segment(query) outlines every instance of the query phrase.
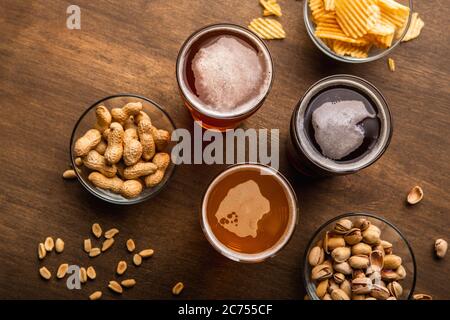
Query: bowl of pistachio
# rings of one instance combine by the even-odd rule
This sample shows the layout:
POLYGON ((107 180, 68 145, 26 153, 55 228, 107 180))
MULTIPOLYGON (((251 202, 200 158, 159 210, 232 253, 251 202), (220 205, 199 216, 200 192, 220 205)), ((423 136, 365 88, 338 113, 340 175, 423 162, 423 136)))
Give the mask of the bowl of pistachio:
POLYGON ((411 298, 413 294, 416 280, 416 264, 414 254, 410 245, 398 228, 385 219, 376 215, 365 213, 348 213, 336 217, 325 223, 315 232, 308 245, 304 260, 304 280, 307 293, 310 299, 315 300, 406 300, 411 298))

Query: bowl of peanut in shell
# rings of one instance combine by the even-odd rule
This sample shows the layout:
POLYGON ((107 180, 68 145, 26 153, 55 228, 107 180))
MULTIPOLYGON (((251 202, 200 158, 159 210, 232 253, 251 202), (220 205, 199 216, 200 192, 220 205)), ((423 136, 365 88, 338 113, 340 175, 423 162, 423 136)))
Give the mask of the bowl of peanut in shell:
POLYGON ((173 121, 165 110, 155 102, 147 98, 131 94, 118 94, 101 99, 89 107, 80 117, 73 130, 70 142, 70 154, 72 165, 78 179, 85 189, 98 198, 111 203, 124 205, 139 203, 156 195, 167 185, 176 167, 171 160, 171 150, 173 146, 171 135, 175 128, 173 121))

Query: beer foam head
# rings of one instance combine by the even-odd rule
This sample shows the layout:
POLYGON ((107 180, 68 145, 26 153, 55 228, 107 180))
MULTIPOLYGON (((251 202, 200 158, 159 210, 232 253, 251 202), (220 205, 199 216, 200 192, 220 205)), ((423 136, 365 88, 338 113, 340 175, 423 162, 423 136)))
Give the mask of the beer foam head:
POLYGON ((240 237, 252 236, 254 239, 257 235, 258 227, 258 223, 264 215, 270 212, 270 202, 261 193, 258 185, 254 180, 249 180, 230 189, 225 197, 221 202, 215 216, 221 226, 240 237))
POLYGON ((195 79, 195 87, 199 100, 203 103, 205 108, 220 113, 235 113, 250 108, 254 104, 258 102, 267 89, 269 80, 258 52, 237 37, 226 35, 219 37, 212 43, 200 49, 196 54, 192 62, 192 69, 195 79))

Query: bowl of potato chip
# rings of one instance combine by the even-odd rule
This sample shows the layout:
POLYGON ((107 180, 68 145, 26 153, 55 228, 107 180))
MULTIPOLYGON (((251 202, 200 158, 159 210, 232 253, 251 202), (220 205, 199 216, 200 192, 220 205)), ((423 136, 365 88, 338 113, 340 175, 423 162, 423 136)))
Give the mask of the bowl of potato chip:
POLYGON ((390 52, 404 39, 407 34, 416 32, 420 33, 421 28, 420 21, 415 21, 412 12, 412 0, 306 0, 304 6, 304 21, 309 35, 318 48, 327 55, 342 62, 359 63, 373 61, 385 56, 390 52), (413 27, 419 30, 411 30, 413 27))

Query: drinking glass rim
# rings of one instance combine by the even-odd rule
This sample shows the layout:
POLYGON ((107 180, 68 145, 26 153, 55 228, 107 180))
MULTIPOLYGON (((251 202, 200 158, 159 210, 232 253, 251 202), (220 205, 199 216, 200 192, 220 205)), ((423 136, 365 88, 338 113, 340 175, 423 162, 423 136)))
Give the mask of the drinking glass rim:
POLYGON ((203 232, 208 241, 215 250, 230 260, 245 263, 255 263, 262 262, 277 255, 291 240, 299 220, 299 211, 298 200, 295 191, 287 178, 279 171, 270 166, 255 162, 242 162, 228 166, 226 169, 221 171, 210 180, 202 197, 200 212, 200 223, 203 232), (274 176, 285 184, 285 188, 292 197, 289 201, 293 207, 290 211, 293 220, 291 225, 272 247, 260 253, 250 254, 237 252, 229 248, 215 237, 207 222, 206 211, 204 208, 207 194, 214 182, 222 175, 231 170, 238 170, 233 168, 247 166, 270 171, 274 176))
MULTIPOLYGON (((295 141, 294 147, 304 154, 306 158, 317 166, 326 171, 331 173, 332 168, 321 163, 312 157, 305 150, 304 145, 299 136, 299 127, 297 129, 298 111, 303 104, 303 102, 317 86, 324 82, 331 80, 337 80, 342 79, 353 80, 370 91, 373 90, 380 98, 384 104, 384 110, 386 118, 389 122, 389 127, 385 129, 388 131, 386 136, 384 145, 383 145, 375 156, 364 163, 362 158, 355 163, 361 162, 360 165, 351 169, 341 168, 343 169, 332 171, 334 172, 344 174, 361 170, 376 162, 384 153, 387 149, 391 140, 393 132, 393 119, 387 102, 384 96, 378 88, 370 82, 360 77, 348 74, 336 74, 321 79, 317 81, 308 88, 297 103, 294 109, 292 124, 294 126, 293 130, 295 141)), ((318 150, 316 150, 317 154, 325 158, 318 150)), ((380 106, 376 106, 378 110, 380 106)), ((337 161, 333 160, 331 161, 335 162, 337 161)), ((305 108, 306 111, 307 104, 305 108)))
POLYGON ((274 76, 274 68, 273 59, 267 44, 254 32, 242 26, 232 23, 217 23, 207 25, 191 33, 183 43, 178 53, 176 64, 176 78, 179 89, 182 95, 196 111, 202 114, 215 119, 228 120, 237 119, 247 114, 251 114, 257 110, 262 106, 262 103, 267 97, 272 88, 274 76), (183 89, 181 77, 181 68, 180 64, 182 53, 184 53, 191 39, 195 36, 210 29, 220 28, 221 27, 229 27, 237 29, 252 36, 256 42, 260 44, 269 57, 271 72, 270 81, 266 91, 262 97, 255 104, 255 106, 247 110, 242 111, 238 113, 229 115, 220 115, 204 108, 199 108, 185 93, 183 89))

